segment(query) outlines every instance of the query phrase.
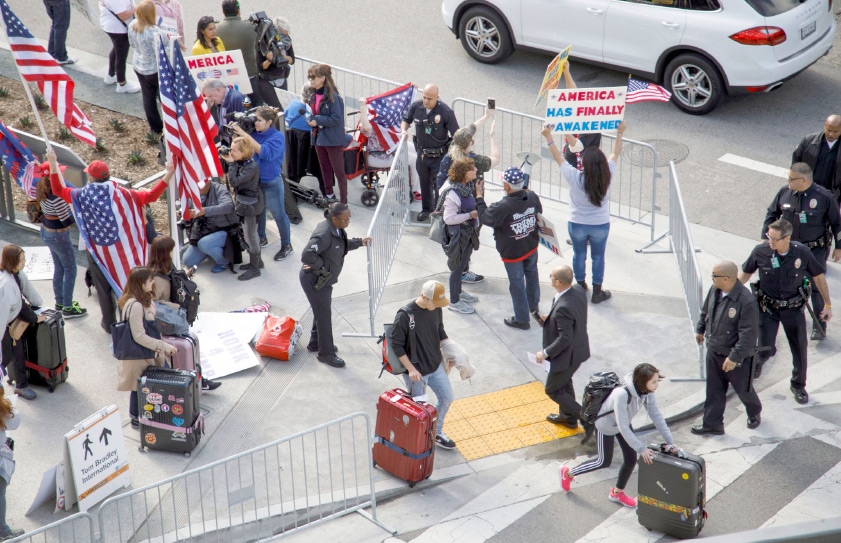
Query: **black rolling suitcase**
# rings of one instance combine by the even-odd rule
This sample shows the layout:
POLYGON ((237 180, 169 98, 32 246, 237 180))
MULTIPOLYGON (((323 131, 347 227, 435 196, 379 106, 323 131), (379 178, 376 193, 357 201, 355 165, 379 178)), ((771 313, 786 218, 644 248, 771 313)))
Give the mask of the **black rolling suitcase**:
POLYGON ((146 449, 183 453, 187 456, 199 445, 204 428, 204 422, 199 409, 200 387, 198 376, 195 371, 153 367, 148 367, 138 380, 138 400, 141 450, 146 449))
POLYGON ((45 309, 42 313, 45 317, 44 321, 28 328, 24 334, 24 353, 26 364, 28 380, 30 384, 48 387, 51 393, 60 384, 66 381, 68 374, 68 368, 65 342, 64 321, 61 313, 55 310, 45 309))
POLYGON ((698 535, 702 529, 706 520, 705 501, 705 461, 701 457, 681 451, 677 454, 665 453, 662 448, 651 446, 658 453, 651 466, 639 458, 639 475, 637 513, 639 524, 651 530, 656 530, 678 538, 692 538, 698 535))

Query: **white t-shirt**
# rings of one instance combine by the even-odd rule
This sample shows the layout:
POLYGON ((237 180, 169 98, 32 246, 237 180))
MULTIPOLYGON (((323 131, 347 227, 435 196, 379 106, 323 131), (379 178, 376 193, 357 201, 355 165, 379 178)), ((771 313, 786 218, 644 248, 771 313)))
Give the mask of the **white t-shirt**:
POLYGON ((129 10, 132 6, 131 0, 99 0, 100 14, 100 23, 101 27, 106 33, 115 34, 127 34, 127 29, 125 25, 129 22, 127 21, 124 23, 116 14, 129 10))

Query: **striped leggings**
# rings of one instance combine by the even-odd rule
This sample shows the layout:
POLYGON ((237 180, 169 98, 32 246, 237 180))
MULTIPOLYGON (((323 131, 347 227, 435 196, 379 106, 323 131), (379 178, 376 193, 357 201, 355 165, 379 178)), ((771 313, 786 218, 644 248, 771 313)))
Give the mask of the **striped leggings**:
POLYGON ((627 442, 621 434, 611 435, 606 435, 596 429, 595 437, 598 448, 598 455, 596 459, 585 462, 576 467, 571 469, 569 473, 572 477, 585 473, 593 471, 610 466, 613 458, 614 444, 614 438, 618 439, 619 444, 623 454, 623 464, 619 471, 619 473, 615 487, 618 490, 624 490, 637 462, 637 453, 627 442))

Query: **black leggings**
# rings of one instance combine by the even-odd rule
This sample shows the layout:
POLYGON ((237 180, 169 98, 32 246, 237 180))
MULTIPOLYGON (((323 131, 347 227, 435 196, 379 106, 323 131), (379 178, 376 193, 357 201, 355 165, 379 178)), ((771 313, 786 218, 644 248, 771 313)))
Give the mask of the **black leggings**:
POLYGON ((611 435, 605 435, 596 429, 596 440, 598 448, 598 455, 596 459, 583 463, 569 471, 570 475, 574 477, 578 475, 610 466, 612 462, 615 437, 618 441, 623 454, 623 464, 620 469, 615 488, 617 490, 624 490, 637 462, 637 453, 627 442, 621 434, 611 435))
MULTIPOLYGON (((141 89, 142 96, 145 115, 151 131, 160 135, 163 131, 163 121, 159 109, 158 104, 159 86, 158 73, 146 75, 138 73, 135 69, 141 89)), ((152 240, 147 237, 150 244, 152 240)))
MULTIPOLYGON (((2 358, 4 367, 11 366, 14 371, 15 377, 14 381, 16 390, 26 388, 28 384, 23 346, 24 339, 22 336, 14 345, 7 325, 2 341, 2 358)), ((1 382, 0 386, 3 386, 1 382)))
POLYGON ((126 33, 119 34, 107 33, 112 43, 112 49, 109 54, 109 59, 108 76, 116 76, 117 82, 121 84, 126 82, 126 63, 129 50, 129 41, 126 33))

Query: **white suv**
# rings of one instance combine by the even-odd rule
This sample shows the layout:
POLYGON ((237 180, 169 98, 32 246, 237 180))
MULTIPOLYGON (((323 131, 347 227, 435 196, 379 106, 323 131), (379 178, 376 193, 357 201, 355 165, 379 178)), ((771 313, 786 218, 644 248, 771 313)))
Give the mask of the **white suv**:
POLYGON ((572 57, 585 62, 618 68, 662 84, 673 93, 672 101, 681 109, 692 114, 706 114, 714 109, 725 93, 768 92, 811 65, 828 52, 832 46, 836 29, 831 0, 443 0, 442 11, 445 22, 473 58, 483 63, 498 63, 512 54, 516 47, 557 53, 572 44, 572 57))

